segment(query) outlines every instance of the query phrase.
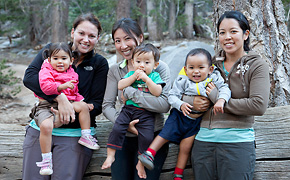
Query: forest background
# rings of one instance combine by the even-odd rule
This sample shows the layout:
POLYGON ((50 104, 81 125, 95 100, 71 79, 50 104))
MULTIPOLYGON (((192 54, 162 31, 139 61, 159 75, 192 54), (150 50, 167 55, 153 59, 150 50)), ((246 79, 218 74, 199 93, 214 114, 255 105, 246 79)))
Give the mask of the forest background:
MULTIPOLYGON (((216 50, 219 50, 216 31, 216 23, 220 15, 227 10, 238 10, 244 13, 247 17, 251 25, 251 45, 252 49, 258 52, 269 64, 271 83, 270 107, 290 104, 290 60, 289 32, 290 0, 182 0, 0 0, 0 36, 9 40, 10 45, 9 48, 20 47, 26 49, 33 49, 38 50, 49 42, 68 41, 72 22, 79 14, 90 12, 94 13, 99 19, 102 25, 103 29, 100 39, 102 45, 113 45, 110 34, 113 23, 118 19, 125 17, 130 17, 138 22, 143 30, 148 41, 157 42, 168 40, 193 39, 200 38, 214 45, 216 50)), ((5 64, 9 59, 1 57, 0 62, 0 93, 4 84, 15 84, 17 80, 13 78, 13 73, 4 76, 1 70, 6 68, 5 64)), ((98 48, 101 55, 113 50, 102 46, 98 48)), ((0 96, 5 97, 2 93, 0 96)), ((16 89, 13 93, 17 93, 16 89)))

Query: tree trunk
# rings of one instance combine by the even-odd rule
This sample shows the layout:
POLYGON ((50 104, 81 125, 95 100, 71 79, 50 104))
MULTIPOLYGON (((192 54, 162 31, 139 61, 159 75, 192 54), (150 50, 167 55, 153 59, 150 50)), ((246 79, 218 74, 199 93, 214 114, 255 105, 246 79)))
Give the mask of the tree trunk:
POLYGON ((138 25, 139 24, 143 32, 145 31, 146 19, 146 15, 147 11, 146 6, 146 0, 137 0, 137 7, 140 8, 140 13, 143 14, 139 17, 138 21, 138 25))
POLYGON ((169 19, 169 35, 170 39, 176 39, 176 31, 175 27, 176 17, 176 5, 174 1, 170 1, 169 19))
POLYGON ((49 2, 46 0, 41 1, 37 0, 23 0, 23 1, 19 3, 25 15, 29 19, 29 23, 26 28, 25 31, 28 35, 28 39, 27 44, 29 45, 36 46, 43 43, 47 43, 48 40, 50 36, 50 17, 48 5, 49 2))
POLYGON ((186 24, 187 24, 184 31, 184 36, 189 39, 191 39, 193 36, 193 0, 187 0, 185 4, 185 11, 184 13, 186 17, 186 24))
POLYGON ((126 18, 130 17, 130 0, 118 0, 117 11, 117 19, 126 18))
POLYGON ((149 35, 149 40, 154 40, 152 41, 160 40, 161 38, 158 32, 158 19, 156 11, 156 5, 154 0, 147 0, 147 24, 149 35))
POLYGON ((52 41, 53 43, 58 42, 66 42, 68 41, 67 36, 67 26, 69 7, 70 0, 53 0, 52 7, 52 30, 52 41))
MULTIPOLYGON (((276 106, 288 105, 290 102, 290 80, 289 76, 290 68, 289 61, 290 57, 289 40, 289 35, 286 23, 285 22, 284 8, 281 0, 269 1, 264 1, 238 0, 234 1, 230 0, 214 0, 213 4, 214 10, 214 20, 217 24, 218 19, 224 11, 233 10, 238 10, 245 14, 250 23, 251 29, 250 37, 252 49, 260 54, 269 64, 271 85, 270 98, 269 106, 273 107, 276 106)), ((216 42, 216 47, 218 47, 218 42, 216 42)))
MULTIPOLYGON (((129 18, 130 16, 130 0, 119 0, 118 3, 117 8, 116 12, 117 10, 117 20, 121 19, 122 18, 129 18)), ((117 50, 116 52, 117 58, 117 62, 119 62, 123 60, 123 58, 118 52, 117 50)))

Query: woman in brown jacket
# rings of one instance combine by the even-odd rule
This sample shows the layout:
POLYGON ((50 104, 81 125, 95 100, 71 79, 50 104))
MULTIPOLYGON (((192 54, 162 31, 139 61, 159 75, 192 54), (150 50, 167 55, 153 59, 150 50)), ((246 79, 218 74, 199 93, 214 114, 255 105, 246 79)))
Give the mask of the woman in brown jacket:
MULTIPOLYGON (((210 180, 214 179, 227 180, 238 180, 253 179, 255 163, 255 135, 253 127, 254 121, 254 116, 261 115, 266 111, 268 103, 270 89, 269 68, 265 60, 260 57, 257 53, 250 51, 249 44, 249 38, 250 28, 249 23, 246 18, 241 12, 235 11, 228 11, 223 14, 218 21, 217 28, 220 45, 222 49, 213 59, 213 62, 220 71, 226 82, 227 82, 232 93, 231 99, 225 104, 224 113, 220 113, 214 114, 211 107, 205 114, 202 119, 200 131, 197 135, 192 151, 192 160, 195 179, 202 180, 210 180)), ((207 88, 210 100, 215 103, 218 91, 212 83, 207 88)))

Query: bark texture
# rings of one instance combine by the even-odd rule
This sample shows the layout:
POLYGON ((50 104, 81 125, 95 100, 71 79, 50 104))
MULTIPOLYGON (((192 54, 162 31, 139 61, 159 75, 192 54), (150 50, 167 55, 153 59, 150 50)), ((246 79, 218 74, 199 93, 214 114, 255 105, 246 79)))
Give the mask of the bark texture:
POLYGON ((24 14, 29 18, 29 23, 26 28, 25 31, 27 31, 28 36, 28 40, 27 44, 30 45, 34 46, 38 45, 42 43, 46 43, 49 40, 51 27, 50 26, 50 19, 49 4, 47 0, 40 1, 38 0, 24 0, 20 2, 20 5, 22 9, 24 14))
POLYGON ((186 17, 186 24, 187 24, 184 30, 184 34, 185 38, 191 39, 193 36, 193 0, 187 0, 185 4, 185 11, 184 13, 186 17))
POLYGON ((162 35, 162 30, 160 34, 158 27, 159 28, 161 28, 158 24, 158 17, 157 13, 156 2, 153 0, 147 0, 147 24, 149 35, 149 40, 158 41, 156 40, 161 40, 163 38, 162 35))
POLYGON ((130 17, 130 0, 118 0, 117 11, 117 19, 126 18, 130 17))
POLYGON ((170 39, 176 39, 176 30, 175 26, 176 18, 176 5, 174 1, 170 1, 169 16, 169 33, 170 39))
MULTIPOLYGON (((290 81, 289 74, 290 70, 289 59, 289 35, 286 23, 285 22, 284 8, 281 0, 261 0, 257 1, 247 0, 213 0, 214 14, 214 24, 216 25, 220 16, 226 11, 231 10, 237 10, 242 12, 248 19, 250 23, 251 29, 250 37, 252 49, 260 54, 269 64, 271 85, 271 91, 269 105, 270 107, 288 105, 290 102, 290 81)), ((218 39, 216 42, 216 51, 218 48, 218 39)))
POLYGON ((53 0, 52 7, 52 41, 53 43, 58 42, 65 42, 68 40, 67 37, 67 27, 69 4, 70 0, 53 0))
POLYGON ((137 0, 137 7, 140 8, 140 13, 143 15, 140 15, 139 19, 138 17, 138 23, 143 31, 144 33, 146 22, 146 15, 147 11, 146 4, 146 0, 137 0))

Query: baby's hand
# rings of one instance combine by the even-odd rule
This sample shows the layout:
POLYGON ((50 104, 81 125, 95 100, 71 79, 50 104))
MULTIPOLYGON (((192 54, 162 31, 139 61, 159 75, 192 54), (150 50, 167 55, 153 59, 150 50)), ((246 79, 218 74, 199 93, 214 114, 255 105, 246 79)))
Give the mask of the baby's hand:
POLYGON ((70 81, 69 81, 65 83, 58 86, 57 90, 59 91, 64 90, 68 88, 72 89, 72 91, 75 87, 74 83, 78 82, 76 80, 72 80, 70 81))
POLYGON ((142 70, 137 69, 134 73, 133 75, 136 80, 138 80, 138 77, 141 71, 142 70))
POLYGON ((185 116, 189 115, 193 107, 194 106, 192 106, 189 104, 185 102, 185 103, 182 104, 180 108, 184 115, 185 116))
POLYGON ((206 89, 206 93, 209 97, 209 95, 214 88, 216 88, 215 84, 212 82, 211 82, 207 85, 206 89))
POLYGON ((223 99, 219 99, 215 104, 213 108, 215 116, 217 113, 218 112, 224 113, 223 109, 225 102, 225 100, 223 99))
POLYGON ((70 81, 69 81, 63 84, 64 86, 65 88, 66 86, 65 90, 67 88, 74 89, 75 85, 74 87, 74 83, 78 82, 76 80, 72 80, 70 81))
POLYGON ((142 80, 146 83, 148 77, 146 73, 142 70, 140 70, 138 74, 137 80, 142 80))

